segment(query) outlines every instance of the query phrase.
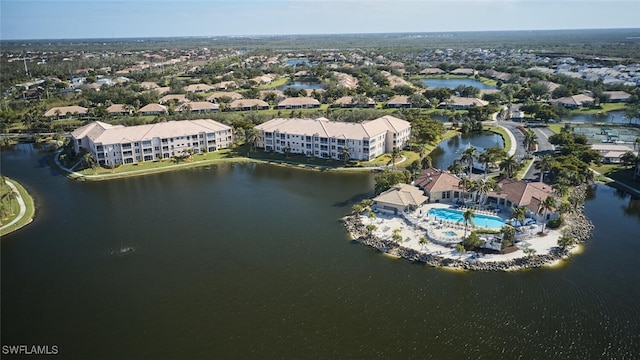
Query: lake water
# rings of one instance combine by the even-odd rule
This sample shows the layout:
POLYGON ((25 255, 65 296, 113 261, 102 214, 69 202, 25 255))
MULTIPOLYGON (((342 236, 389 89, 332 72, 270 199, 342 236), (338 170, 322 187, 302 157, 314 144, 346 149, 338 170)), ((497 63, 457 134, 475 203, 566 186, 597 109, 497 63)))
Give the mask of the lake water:
POLYGON ((470 79, 437 79, 429 78, 427 79, 420 79, 420 81, 428 86, 428 88, 434 89, 435 88, 447 88, 454 89, 460 85, 467 86, 472 86, 482 90, 495 89, 495 87, 488 85, 476 80, 470 79))
POLYGON ((277 88, 278 90, 283 91, 288 88, 292 87, 298 89, 318 89, 322 88, 322 84, 314 82, 307 82, 295 81, 279 87, 277 88))
POLYGON ((504 147, 504 141, 501 136, 495 133, 487 131, 479 133, 462 134, 443 141, 435 148, 431 155, 434 167, 445 170, 456 160, 460 159, 465 149, 469 146, 473 146, 477 148, 479 153, 490 147, 504 147))
POLYGON ((580 122, 590 122, 620 124, 631 124, 640 125, 640 119, 635 118, 630 120, 624 117, 624 111, 612 111, 607 113, 595 114, 584 114, 578 115, 566 116, 562 118, 563 121, 580 122))
POLYGON ((90 184, 70 180, 49 168, 47 155, 21 145, 20 151, 2 153, 2 173, 19 181, 36 197, 36 221, 1 240, 2 344, 30 344, 57 345, 63 358, 210 359, 332 358, 499 359, 632 359, 640 357, 640 290, 639 260, 640 202, 609 187, 597 185, 585 207, 597 228, 581 253, 559 267, 510 273, 454 272, 392 258, 350 241, 339 219, 349 212, 352 204, 373 192, 373 175, 322 173, 252 164, 224 165, 90 184), (125 255, 111 254, 124 246, 136 249, 125 255))

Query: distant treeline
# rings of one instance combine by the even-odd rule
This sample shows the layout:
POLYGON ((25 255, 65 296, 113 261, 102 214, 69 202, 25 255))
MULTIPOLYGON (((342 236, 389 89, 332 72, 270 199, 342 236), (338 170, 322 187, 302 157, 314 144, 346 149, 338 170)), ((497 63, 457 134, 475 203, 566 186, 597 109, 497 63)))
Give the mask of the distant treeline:
POLYGON ((378 48, 393 49, 398 52, 440 48, 469 48, 522 49, 543 50, 557 55, 599 57, 616 57, 640 59, 640 29, 587 29, 583 30, 498 31, 466 32, 402 33, 313 35, 275 35, 146 38, 38 40, 13 40, 0 42, 4 51, 63 51, 81 48, 86 51, 111 50, 109 51, 154 50, 169 48, 231 48, 251 50, 264 49, 283 51, 308 49, 312 50, 325 49, 378 48))

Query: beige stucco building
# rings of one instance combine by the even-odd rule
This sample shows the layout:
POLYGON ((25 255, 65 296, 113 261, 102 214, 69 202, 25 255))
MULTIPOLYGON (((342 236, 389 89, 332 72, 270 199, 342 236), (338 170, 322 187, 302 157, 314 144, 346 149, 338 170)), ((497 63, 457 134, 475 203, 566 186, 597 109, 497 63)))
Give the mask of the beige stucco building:
POLYGON ((113 125, 96 121, 81 127, 71 133, 76 153, 83 149, 89 151, 100 164, 109 166, 150 161, 182 155, 188 152, 198 153, 211 152, 232 146, 233 140, 233 133, 231 127, 209 119, 173 121, 127 127, 122 125, 113 125))
POLYGON ((367 161, 372 160, 384 153, 392 152, 394 148, 404 148, 410 138, 411 126, 409 122, 390 116, 385 116, 380 118, 360 123, 352 123, 332 121, 325 118, 311 119, 285 118, 276 118, 255 127, 261 132, 256 147, 269 151, 281 153, 304 154, 311 157, 343 159, 347 147, 350 159, 367 161))

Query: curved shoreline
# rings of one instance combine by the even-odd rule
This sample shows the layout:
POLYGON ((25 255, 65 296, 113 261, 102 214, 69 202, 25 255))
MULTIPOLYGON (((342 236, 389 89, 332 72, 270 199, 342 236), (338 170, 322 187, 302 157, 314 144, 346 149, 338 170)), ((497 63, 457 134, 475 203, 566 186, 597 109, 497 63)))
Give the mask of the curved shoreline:
POLYGON ((13 189, 18 195, 16 198, 19 206, 19 213, 14 219, 0 227, 0 236, 5 236, 22 228, 31 223, 35 216, 35 206, 33 198, 21 184, 15 180, 5 177, 5 183, 13 189))
MULTIPOLYGON (((515 271, 554 265, 570 256, 577 245, 587 241, 591 236, 591 232, 594 227, 592 223, 584 214, 584 206, 582 202, 573 214, 567 216, 565 226, 560 230, 562 235, 571 237, 574 241, 574 246, 564 249, 556 246, 546 254, 532 255, 526 255, 517 258, 494 261, 464 260, 439 255, 432 252, 420 251, 412 248, 404 247, 390 240, 381 238, 366 229, 366 225, 362 221, 362 217, 358 215, 349 215, 342 219, 353 240, 372 247, 383 253, 436 267, 478 271, 515 271)), ((583 198, 588 184, 575 188, 576 195, 583 198)))

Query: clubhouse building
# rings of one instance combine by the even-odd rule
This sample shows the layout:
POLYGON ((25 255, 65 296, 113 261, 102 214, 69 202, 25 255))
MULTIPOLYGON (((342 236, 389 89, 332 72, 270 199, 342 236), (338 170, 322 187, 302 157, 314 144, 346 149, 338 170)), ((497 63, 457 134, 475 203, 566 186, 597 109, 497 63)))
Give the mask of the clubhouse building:
POLYGON ((209 119, 173 121, 134 126, 113 125, 97 121, 81 127, 72 132, 72 139, 76 153, 84 150, 90 152, 101 165, 112 166, 164 159, 182 155, 188 152, 199 153, 211 152, 232 146, 233 140, 233 132, 231 127, 209 119))
POLYGON ((332 121, 325 118, 310 119, 290 118, 276 118, 254 127, 261 133, 255 147, 279 153, 303 154, 310 157, 327 158, 344 160, 348 150, 348 159, 369 161, 385 153, 392 152, 394 148, 404 149, 409 139, 411 131, 411 123, 392 116, 385 116, 380 118, 360 123, 352 123, 332 121))

